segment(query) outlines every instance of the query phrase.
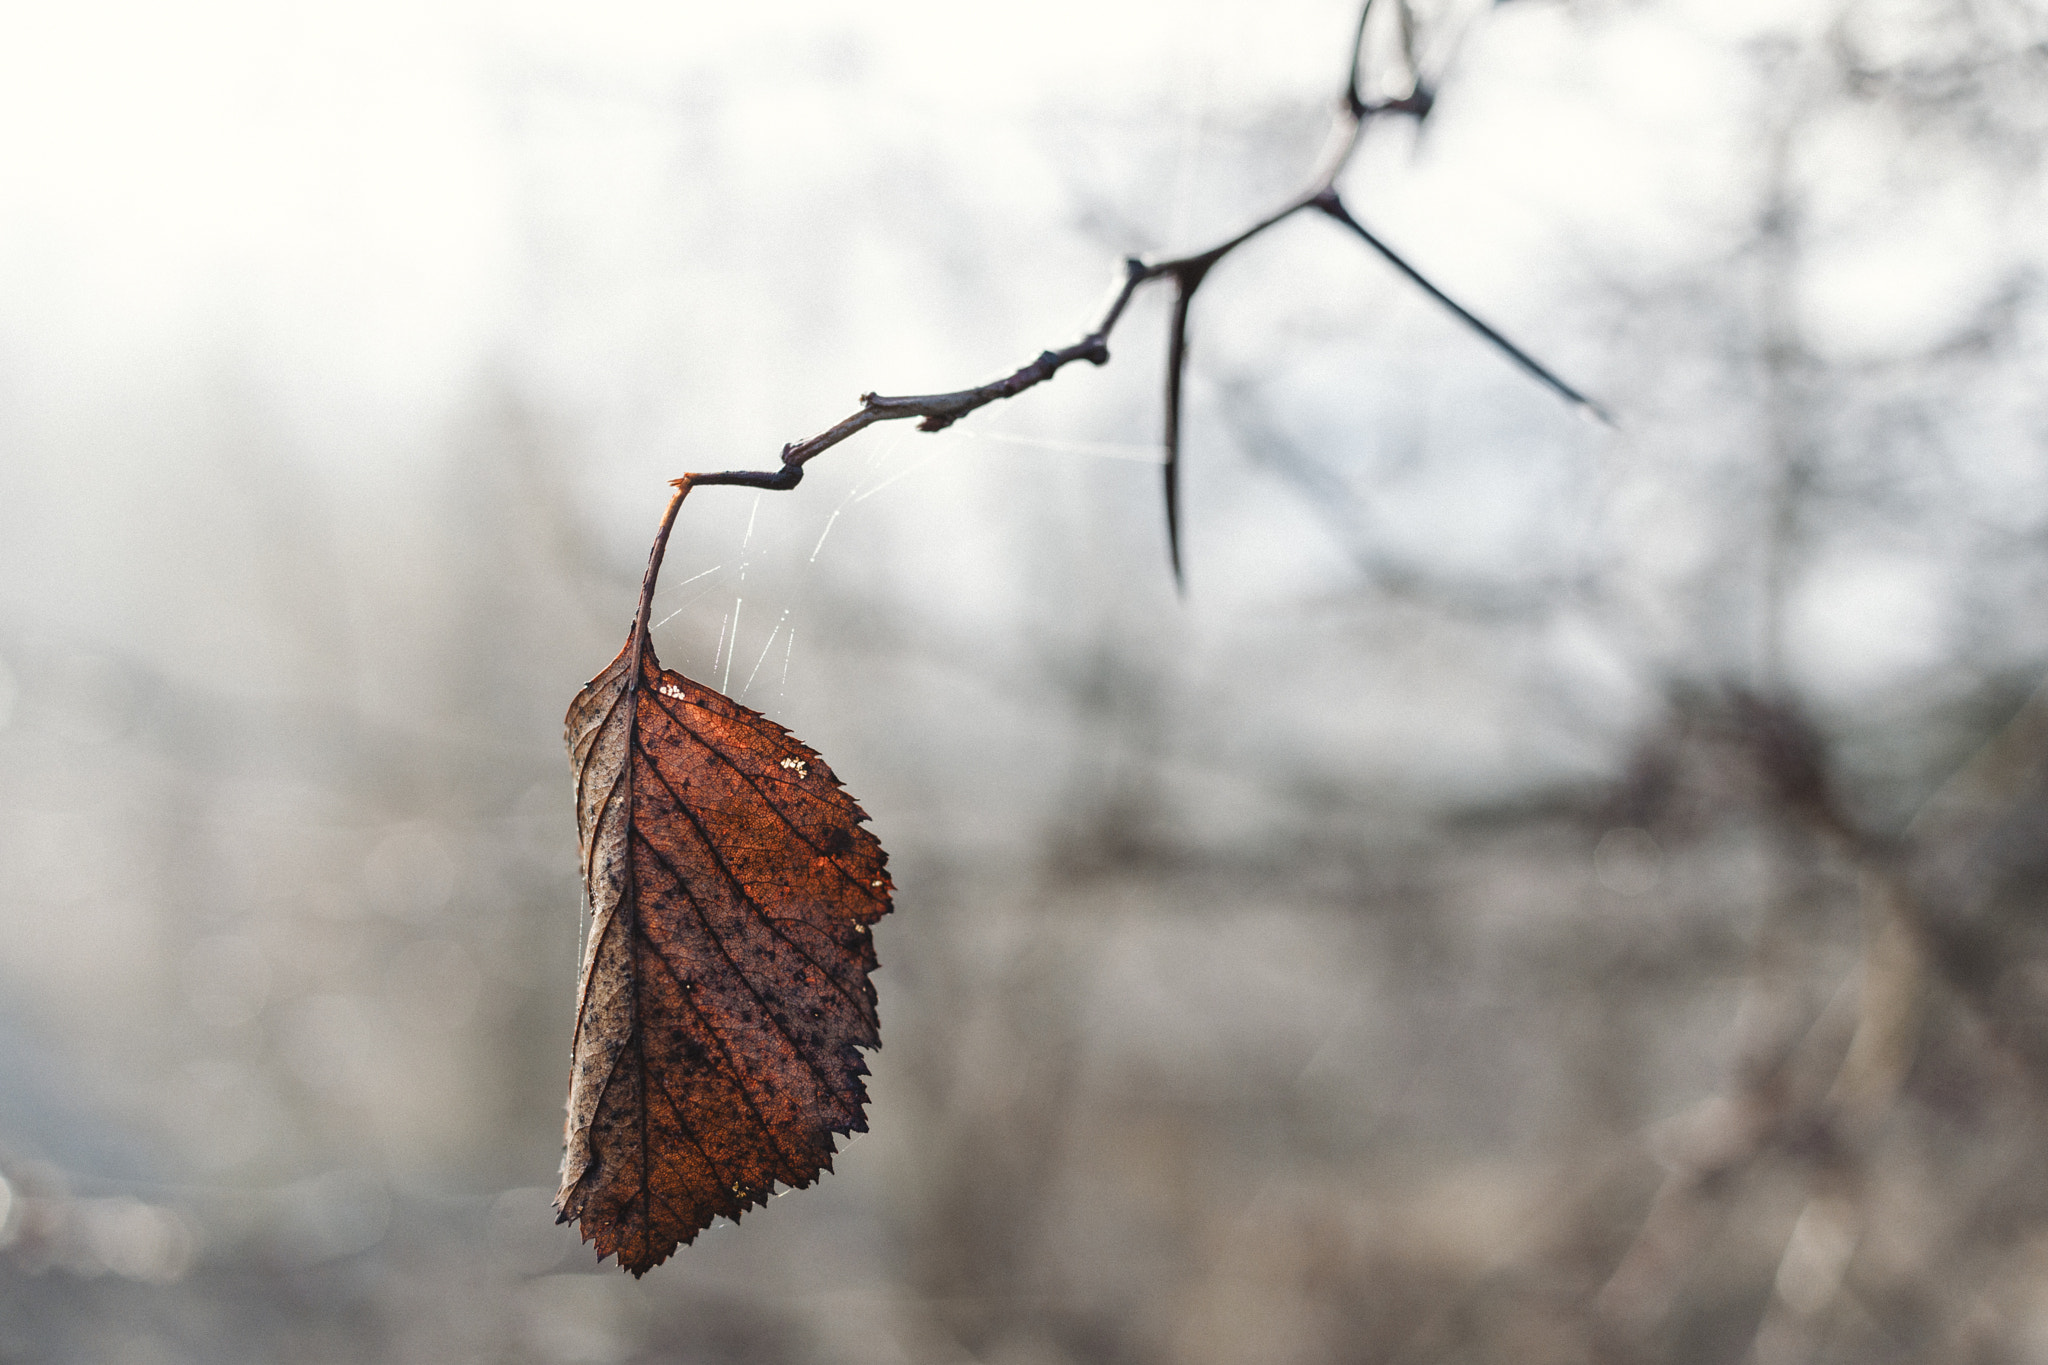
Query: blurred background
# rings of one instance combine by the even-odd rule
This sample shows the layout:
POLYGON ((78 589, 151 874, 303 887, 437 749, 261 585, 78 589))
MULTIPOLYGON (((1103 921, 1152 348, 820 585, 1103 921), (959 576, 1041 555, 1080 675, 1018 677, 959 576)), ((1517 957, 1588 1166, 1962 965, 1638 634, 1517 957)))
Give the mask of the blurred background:
POLYGON ((881 392, 976 384, 1088 330, 1127 255, 1202 248, 1305 183, 1351 59, 1347 0, 741 6, 87 3, 12 9, 0 58, 0 1358, 125 1362, 1695 1362, 2048 1361, 2048 703, 2030 699, 2048 666, 2046 9, 2036 0, 1413 0, 1379 0, 1366 70, 1379 94, 1434 89, 1429 118, 1380 120, 1341 185, 1352 208, 1442 286, 1619 414, 1614 431, 1581 420, 1327 221, 1292 221, 1229 258, 1194 305, 1182 598, 1167 571, 1157 460, 1166 299, 1141 296, 1100 371, 1084 366, 940 435, 876 427, 818 460, 796 492, 700 491, 682 515, 654 613, 663 660, 768 712, 825 754, 872 816, 901 892, 883 925, 870 1126, 823 1180, 629 1280, 552 1222, 580 923, 562 709, 621 643, 669 477, 757 466, 881 392))

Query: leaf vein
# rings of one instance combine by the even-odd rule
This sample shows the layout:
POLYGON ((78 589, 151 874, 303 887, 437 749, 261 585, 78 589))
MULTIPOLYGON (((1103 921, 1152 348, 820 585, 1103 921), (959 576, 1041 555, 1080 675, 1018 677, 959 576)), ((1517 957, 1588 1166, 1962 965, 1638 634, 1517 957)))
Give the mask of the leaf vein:
MULTIPOLYGON (((863 1003, 855 998, 835 976, 778 927, 776 922, 779 917, 771 916, 765 907, 754 899, 726 861, 708 832, 669 782, 666 776, 650 758, 650 764, 658 781, 680 809, 684 810, 702 842, 728 880, 744 902, 778 939, 824 975, 826 981, 865 1019, 868 1013, 863 1003)), ((656 855, 680 883, 682 879, 679 871, 656 850, 656 855)), ((730 955, 725 953, 728 963, 732 962, 730 955)), ((707 932, 711 932, 708 921, 705 925, 707 932)), ((725 952, 720 940, 721 954, 725 952)), ((735 962, 734 971, 740 971, 735 962)), ((704 919, 700 910, 699 919, 704 919)), ((641 840, 647 842, 643 834, 641 840)))
MULTIPOLYGON (((842 1092, 775 1016, 767 1002, 749 976, 734 959, 722 939, 711 925, 700 904, 677 869, 644 835, 639 835, 641 842, 676 881, 696 917, 727 966, 759 1006, 765 1019, 783 1039, 797 1058, 813 1075, 825 1091, 836 1095, 842 1092)), ((743 900, 758 912, 759 910, 720 859, 720 867, 743 900)), ((661 949, 642 927, 640 937, 651 945, 674 977, 674 969, 661 949)), ((716 860, 719 855, 699 825, 698 832, 716 860)), ((690 813, 691 823, 696 826, 695 813, 690 813)), ((700 1019, 704 1018, 702 1011, 697 1011, 700 1019)))
MULTIPOLYGON (((657 690, 654 694, 656 706, 676 724, 677 728, 751 787, 792 835, 838 871, 852 889, 870 901, 882 903, 886 912, 887 902, 860 878, 842 867, 834 857, 823 850, 780 808, 753 776, 742 769, 718 748, 698 733, 669 706, 667 698, 657 690)), ((810 760, 823 762, 813 750, 810 760)))
POLYGON ((640 936, 667 973, 677 984, 678 992, 724 1056, 736 1090, 759 1126, 762 1134, 792 1172, 801 1170, 802 1163, 792 1158, 774 1128, 761 1112, 748 1088, 745 1070, 741 1068, 719 1030, 691 997, 687 986, 658 944, 642 930, 640 936))

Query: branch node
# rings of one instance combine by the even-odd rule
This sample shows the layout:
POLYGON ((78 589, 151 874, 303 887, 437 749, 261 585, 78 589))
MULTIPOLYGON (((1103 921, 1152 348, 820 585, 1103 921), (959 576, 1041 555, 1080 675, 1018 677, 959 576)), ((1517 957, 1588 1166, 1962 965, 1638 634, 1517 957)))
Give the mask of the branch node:
POLYGON ((1382 114, 1411 114, 1419 120, 1426 118, 1433 108, 1434 98, 1433 92, 1424 87, 1419 86, 1408 95, 1369 104, 1359 103, 1353 105, 1354 118, 1382 114))

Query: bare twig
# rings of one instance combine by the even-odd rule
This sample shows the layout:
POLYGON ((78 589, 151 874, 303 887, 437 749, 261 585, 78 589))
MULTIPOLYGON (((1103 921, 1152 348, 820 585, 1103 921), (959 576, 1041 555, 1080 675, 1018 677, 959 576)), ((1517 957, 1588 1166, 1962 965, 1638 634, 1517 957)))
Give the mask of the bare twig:
POLYGON ((1333 191, 1327 191, 1313 200, 1313 206, 1354 232, 1368 245, 1454 315, 1478 332, 1539 381, 1568 401, 1605 424, 1613 426, 1613 418, 1601 406, 1565 382, 1447 295, 1352 216, 1333 191))
POLYGON ((1413 65, 1412 22, 1403 10, 1400 39, 1415 83, 1408 95, 1374 102, 1364 95, 1363 55, 1372 0, 1361 5, 1351 65, 1328 145, 1309 188, 1275 212, 1203 252, 1158 262, 1127 259, 1124 283, 1096 328, 1065 349, 1049 350, 1007 376, 982 386, 945 393, 907 396, 862 395, 859 409, 817 435, 784 446, 778 469, 692 473, 672 482, 678 487, 719 485, 785 490, 798 486, 806 462, 877 422, 917 418, 920 431, 940 431, 990 403, 1015 396, 1053 378, 1064 367, 1081 359, 1100 367, 1110 359, 1108 340, 1137 290, 1153 280, 1171 279, 1174 289, 1166 387, 1164 483, 1170 558, 1177 583, 1181 579, 1178 472, 1188 316, 1193 297, 1211 269, 1232 251, 1300 211, 1313 208, 1347 226, 1432 297, 1539 380, 1582 409, 1608 421, 1606 413, 1444 293, 1365 228, 1343 206, 1334 184, 1351 159, 1371 118, 1392 113, 1426 117, 1434 98, 1413 65))

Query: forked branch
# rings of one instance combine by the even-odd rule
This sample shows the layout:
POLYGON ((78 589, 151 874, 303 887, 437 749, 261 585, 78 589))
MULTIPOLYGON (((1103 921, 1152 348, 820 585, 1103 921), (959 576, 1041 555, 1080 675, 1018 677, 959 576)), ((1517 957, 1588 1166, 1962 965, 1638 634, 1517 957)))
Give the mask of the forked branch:
POLYGON ((720 485, 785 490, 798 486, 808 461, 875 423, 916 417, 920 431, 940 431, 988 404, 1015 396, 1053 378, 1064 366, 1083 360, 1099 367, 1110 360, 1109 339, 1138 289, 1152 281, 1171 280, 1173 287, 1165 394, 1163 478, 1170 558, 1176 582, 1181 581, 1179 482, 1182 407, 1189 313, 1193 298, 1213 267, 1232 251, 1303 210, 1314 209, 1352 231, 1425 292, 1542 383, 1587 414, 1612 424, 1607 412, 1450 297, 1359 222, 1340 200, 1335 182, 1350 162, 1371 118, 1393 114, 1427 117, 1434 99, 1414 63, 1411 17, 1403 0, 1399 26, 1403 58, 1413 82, 1408 95, 1376 101, 1365 96, 1363 66, 1373 0, 1365 0, 1360 9, 1349 74, 1337 110, 1328 145, 1310 187, 1282 207, 1220 243, 1196 254, 1155 262, 1128 258, 1123 283, 1097 326, 1077 342, 1058 350, 1048 350, 1012 373, 982 386, 945 393, 906 396, 862 395, 859 409, 819 434, 784 446, 778 469, 692 473, 672 482, 679 488, 720 485))

